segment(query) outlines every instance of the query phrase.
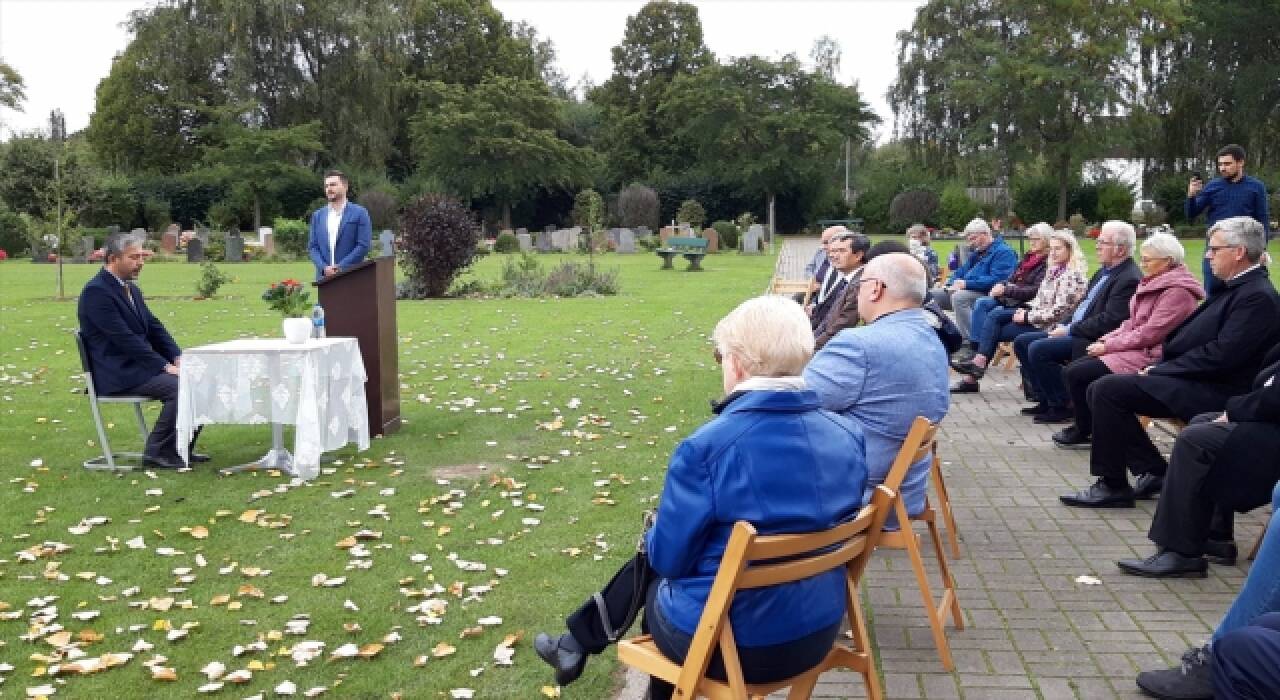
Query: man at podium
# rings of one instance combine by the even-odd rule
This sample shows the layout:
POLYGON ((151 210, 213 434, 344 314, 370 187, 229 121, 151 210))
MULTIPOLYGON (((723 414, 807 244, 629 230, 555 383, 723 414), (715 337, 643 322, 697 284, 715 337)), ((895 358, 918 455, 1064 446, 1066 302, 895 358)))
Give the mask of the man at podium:
POLYGON ((366 209, 347 200, 349 181, 343 171, 329 170, 324 175, 324 192, 328 204, 314 212, 310 221, 308 253, 316 268, 316 280, 331 277, 364 260, 371 246, 372 225, 366 209))

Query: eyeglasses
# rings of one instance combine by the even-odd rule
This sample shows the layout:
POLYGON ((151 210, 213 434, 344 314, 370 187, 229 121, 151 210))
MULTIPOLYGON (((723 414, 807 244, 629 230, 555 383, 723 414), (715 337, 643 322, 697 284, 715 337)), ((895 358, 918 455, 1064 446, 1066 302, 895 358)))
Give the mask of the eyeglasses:
POLYGON ((882 279, 866 277, 860 277, 853 285, 855 294, 859 291, 863 283, 872 281, 877 282, 883 287, 887 288, 887 284, 882 279))
POLYGON ((1095 244, 1098 246, 1106 245, 1109 246, 1113 246, 1118 245, 1113 241, 1105 240, 1098 238, 1100 239, 1096 239, 1095 244))
POLYGON ((1216 254, 1219 250, 1230 248, 1239 248, 1244 246, 1236 245, 1208 245, 1206 248, 1206 255, 1212 256, 1216 254))
POLYGON ((716 364, 718 365, 722 364, 723 358, 722 354, 718 348, 713 348, 713 357, 716 364))
POLYGON ((1140 256, 1140 262, 1143 264, 1148 264, 1156 261, 1165 260, 1172 260, 1172 258, 1167 256, 1163 257, 1156 257, 1140 256))

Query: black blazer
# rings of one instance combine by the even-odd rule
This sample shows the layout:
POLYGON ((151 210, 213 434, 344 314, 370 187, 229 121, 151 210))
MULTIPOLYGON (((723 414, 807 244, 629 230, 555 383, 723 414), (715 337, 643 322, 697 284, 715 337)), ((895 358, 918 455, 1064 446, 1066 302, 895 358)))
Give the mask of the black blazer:
POLYGON ((1269 280, 1266 268, 1260 267, 1227 283, 1223 291, 1209 298, 1167 336, 1163 346, 1162 361, 1149 369, 1148 376, 1166 380, 1143 384, 1149 393, 1184 417, 1207 411, 1220 410, 1228 398, 1248 392, 1265 356, 1280 340, 1280 297, 1269 280))
POLYGON ((130 283, 133 306, 126 298, 123 288, 114 276, 104 268, 87 282, 80 295, 78 303, 78 319, 92 367, 96 392, 106 395, 120 393, 137 386, 163 372, 166 365, 181 355, 181 350, 159 320, 150 312, 138 287, 130 283))
MULTIPOLYGON (((1130 309, 1130 301, 1143 275, 1132 258, 1127 258, 1114 268, 1108 276, 1104 286, 1098 292, 1080 320, 1071 327, 1071 338, 1083 341, 1086 346, 1119 327, 1121 323, 1129 317, 1130 309)), ((1091 277, 1088 290, 1092 290, 1099 280, 1103 270, 1099 270, 1091 277)))
POLYGON ((1273 488, 1263 488, 1264 484, 1274 484, 1280 477, 1280 461, 1274 457, 1280 453, 1280 345, 1270 350, 1264 362, 1264 367, 1255 378, 1252 392, 1230 398, 1226 404, 1227 419, 1234 426, 1223 446, 1215 456, 1213 467, 1218 476, 1209 487, 1213 498, 1240 512, 1246 512, 1270 502, 1273 488))

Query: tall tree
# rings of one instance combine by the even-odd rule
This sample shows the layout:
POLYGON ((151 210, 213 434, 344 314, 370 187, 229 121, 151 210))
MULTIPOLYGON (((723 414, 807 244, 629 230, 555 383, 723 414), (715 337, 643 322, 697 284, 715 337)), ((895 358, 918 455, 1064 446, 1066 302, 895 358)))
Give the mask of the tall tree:
POLYGON ((0 61, 0 108, 6 108, 22 112, 22 104, 25 100, 25 84, 21 75, 4 61, 0 61))
POLYGON ((593 151, 575 146, 556 135, 562 126, 557 103, 542 81, 509 77, 492 77, 472 86, 433 82, 422 85, 424 109, 413 119, 413 138, 423 174, 437 177, 462 198, 493 197, 503 208, 503 226, 510 226, 510 208, 541 189, 569 189, 592 181, 597 166, 593 151))
POLYGON ((592 93, 591 98, 604 108, 606 117, 602 139, 612 178, 618 181, 628 181, 644 177, 659 166, 678 172, 687 165, 687 153, 672 152, 672 125, 662 120, 657 113, 673 81, 682 76, 693 75, 714 63, 714 57, 704 43, 702 26, 695 6, 689 3, 654 0, 628 19, 622 43, 612 49, 613 71, 612 77, 592 93))
POLYGON ((830 80, 836 81, 842 58, 842 49, 838 41, 829 35, 824 34, 814 42, 809 55, 816 72, 830 80))
POLYGON ((767 201, 767 209, 772 215, 776 194, 797 189, 829 176, 845 138, 861 141, 868 137, 868 126, 880 122, 853 87, 840 85, 822 75, 805 71, 793 54, 776 61, 753 56, 706 68, 697 74, 676 79, 667 100, 659 107, 659 116, 677 125, 676 137, 695 153, 696 169, 731 182, 767 201))

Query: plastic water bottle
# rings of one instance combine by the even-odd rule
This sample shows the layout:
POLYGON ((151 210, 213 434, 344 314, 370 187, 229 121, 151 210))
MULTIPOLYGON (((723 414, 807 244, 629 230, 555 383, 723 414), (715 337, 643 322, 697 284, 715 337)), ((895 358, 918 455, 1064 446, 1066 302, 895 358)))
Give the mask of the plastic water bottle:
POLYGON ((325 317, 325 313, 323 307, 318 303, 313 306, 311 317, 313 328, 312 337, 319 339, 326 338, 325 317))

